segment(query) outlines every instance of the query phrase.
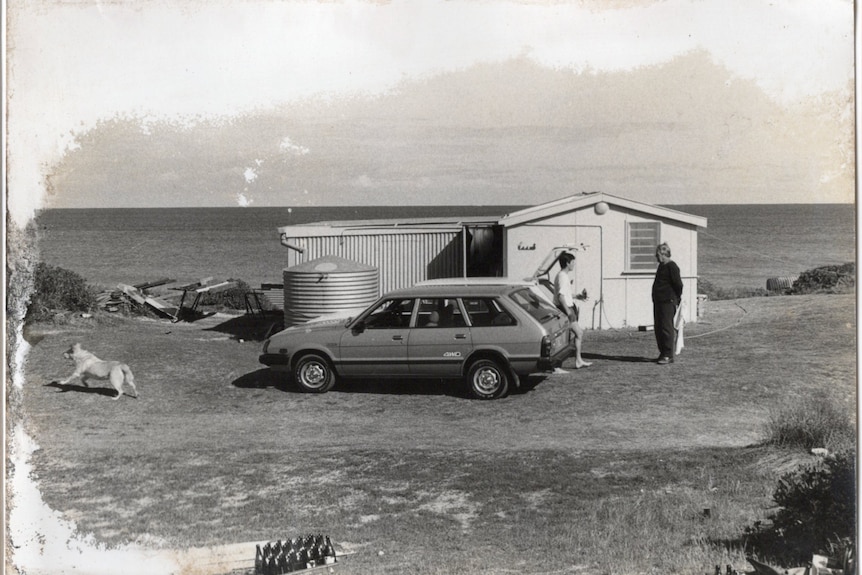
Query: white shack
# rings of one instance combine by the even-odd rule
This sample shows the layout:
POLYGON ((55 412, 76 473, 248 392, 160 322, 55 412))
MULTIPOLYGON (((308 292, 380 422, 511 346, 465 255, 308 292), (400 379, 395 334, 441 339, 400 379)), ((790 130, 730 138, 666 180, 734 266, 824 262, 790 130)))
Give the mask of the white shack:
MULTIPOLYGON (((288 267, 325 256, 337 256, 378 268, 381 293, 428 279, 452 277, 507 277, 521 279, 532 277, 540 265, 555 248, 566 245, 577 257, 575 277, 576 291, 587 290, 588 300, 581 303, 581 325, 593 329, 619 328, 652 324, 651 287, 656 266, 655 247, 662 242, 670 244, 673 259, 681 269, 689 322, 697 321, 697 231, 708 226, 705 218, 600 192, 575 195, 500 216, 457 218, 422 218, 410 220, 372 220, 312 223, 278 228, 282 244, 288 248, 288 267)), ((559 268, 555 266, 548 272, 551 280, 559 268)), ((286 292, 285 307, 292 305, 286 292)))

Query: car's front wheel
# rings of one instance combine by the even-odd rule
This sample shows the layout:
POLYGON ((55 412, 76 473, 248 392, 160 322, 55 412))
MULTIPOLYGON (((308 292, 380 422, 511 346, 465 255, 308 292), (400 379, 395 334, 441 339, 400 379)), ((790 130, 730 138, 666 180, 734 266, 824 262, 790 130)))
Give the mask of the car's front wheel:
POLYGON ((480 359, 472 363, 467 373, 467 381, 470 393, 475 398, 484 400, 495 399, 503 396, 508 392, 509 380, 507 369, 498 362, 490 359, 480 359))
POLYGON ((336 374, 329 361, 323 356, 316 354, 306 354, 297 360, 294 367, 293 372, 295 382, 303 391, 311 393, 325 393, 334 387, 337 379, 336 374))

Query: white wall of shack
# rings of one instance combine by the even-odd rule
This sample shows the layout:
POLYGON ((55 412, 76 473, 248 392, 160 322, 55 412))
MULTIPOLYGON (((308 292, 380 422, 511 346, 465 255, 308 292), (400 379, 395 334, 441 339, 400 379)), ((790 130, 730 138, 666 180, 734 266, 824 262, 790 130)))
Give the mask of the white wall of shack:
MULTIPOLYGON (((684 285, 683 297, 687 308, 686 321, 696 322, 697 262, 697 230, 695 226, 641 212, 625 209, 611 204, 608 211, 600 216, 592 205, 508 227, 505 233, 505 247, 506 275, 519 278, 531 276, 548 253, 556 246, 574 244, 576 257, 575 291, 587 290, 588 300, 581 304, 581 323, 585 328, 600 329, 653 325, 651 294, 654 270, 634 271, 626 269, 627 255, 627 225, 631 222, 660 222, 660 240, 670 245, 674 261, 679 265, 684 285)), ((559 268, 555 267, 548 278, 552 281, 559 268)))

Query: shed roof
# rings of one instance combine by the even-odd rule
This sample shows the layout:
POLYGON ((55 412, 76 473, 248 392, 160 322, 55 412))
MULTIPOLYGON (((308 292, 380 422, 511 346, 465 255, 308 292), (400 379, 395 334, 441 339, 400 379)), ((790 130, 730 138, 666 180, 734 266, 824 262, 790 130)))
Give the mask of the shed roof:
POLYGON ((566 197, 539 205, 526 208, 504 216, 499 220, 500 224, 508 227, 557 215, 562 212, 578 210, 602 202, 655 216, 677 221, 700 227, 707 228, 707 222, 706 218, 659 206, 631 200, 615 196, 602 192, 590 192, 566 197))
POLYGON ((323 221, 287 226, 278 227, 279 233, 286 233, 295 232, 300 229, 306 234, 315 234, 326 235, 339 234, 349 231, 356 231, 384 233, 458 231, 465 225, 496 225, 502 216, 496 215, 489 216, 479 216, 459 217, 455 216, 388 219, 349 220, 337 221, 323 221))

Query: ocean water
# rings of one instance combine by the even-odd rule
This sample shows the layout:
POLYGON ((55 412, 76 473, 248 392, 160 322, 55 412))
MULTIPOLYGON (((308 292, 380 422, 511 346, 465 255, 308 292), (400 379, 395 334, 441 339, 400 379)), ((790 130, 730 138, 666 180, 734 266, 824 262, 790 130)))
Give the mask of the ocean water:
MULTIPOLYGON (((520 206, 380 206, 374 207, 274 208, 223 208, 81 209, 45 210, 36 217, 40 261, 77 272, 93 284, 113 288, 118 283, 134 284, 166 277, 185 283, 211 276, 217 279, 242 279, 254 287, 264 282, 281 282, 288 251, 279 244, 277 227, 324 220, 337 220, 445 216, 501 215, 517 210, 520 206)), ((856 260, 855 205, 829 204, 727 205, 681 205, 668 207, 708 218, 708 226, 699 233, 699 276, 721 287, 764 287, 768 277, 795 275, 817 266, 856 260)))
POLYGON ((779 276, 796 276, 802 272, 819 266, 851 262, 856 260, 856 217, 855 204, 777 204, 773 205, 691 205, 669 206, 681 211, 709 218, 707 228, 698 231, 699 276, 721 287, 765 287, 767 278, 779 276))

